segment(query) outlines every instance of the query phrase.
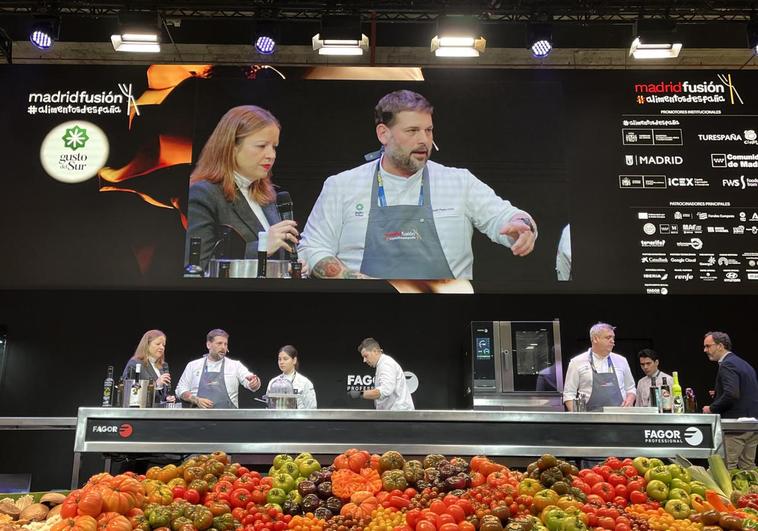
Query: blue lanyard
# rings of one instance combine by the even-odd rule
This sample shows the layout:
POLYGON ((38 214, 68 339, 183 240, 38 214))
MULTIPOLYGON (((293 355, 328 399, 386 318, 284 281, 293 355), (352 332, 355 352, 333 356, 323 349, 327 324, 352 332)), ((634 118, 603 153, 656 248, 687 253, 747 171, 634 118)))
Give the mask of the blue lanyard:
MULTIPOLYGON (((377 174, 378 190, 378 201, 380 207, 387 207, 386 196, 383 184, 383 180, 380 173, 379 169, 379 165, 377 165, 376 176, 377 174)), ((423 175, 420 189, 418 202, 418 206, 424 206, 423 190, 423 175)))

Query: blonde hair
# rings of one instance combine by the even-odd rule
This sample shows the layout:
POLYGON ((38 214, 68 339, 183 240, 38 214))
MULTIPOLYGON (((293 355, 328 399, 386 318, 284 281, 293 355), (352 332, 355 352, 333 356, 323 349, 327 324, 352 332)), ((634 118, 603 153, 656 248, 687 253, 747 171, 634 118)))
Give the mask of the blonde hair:
MULTIPOLYGON (((219 122, 203 148, 195 168, 190 177, 190 185, 203 180, 221 184, 226 201, 232 202, 235 197, 237 188, 234 180, 235 162, 235 147, 246 137, 270 125, 274 125, 281 129, 280 123, 268 110, 252 105, 246 105, 233 108, 226 112, 219 122)), ((269 174, 263 179, 254 181, 249 189, 252 197, 259 205, 266 205, 275 201, 275 191, 269 174)))
MULTIPOLYGON (((143 362, 148 359, 149 350, 148 349, 150 343, 154 340, 160 337, 166 337, 166 334, 160 330, 152 329, 144 333, 137 346, 133 355, 133 359, 139 360, 143 362)), ((165 354, 159 357, 156 361, 156 365, 160 366, 164 363, 165 354)))

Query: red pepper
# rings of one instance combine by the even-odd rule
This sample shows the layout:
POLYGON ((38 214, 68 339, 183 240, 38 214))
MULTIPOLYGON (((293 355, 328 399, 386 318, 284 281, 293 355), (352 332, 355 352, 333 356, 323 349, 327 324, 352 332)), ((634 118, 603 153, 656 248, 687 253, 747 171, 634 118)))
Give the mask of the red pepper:
POLYGON ((739 499, 738 504, 738 508, 750 508, 758 510, 758 493, 750 493, 744 495, 739 499))
POLYGON ((393 495, 389 497, 390 506, 398 509, 402 509, 408 507, 411 501, 401 496, 393 495))

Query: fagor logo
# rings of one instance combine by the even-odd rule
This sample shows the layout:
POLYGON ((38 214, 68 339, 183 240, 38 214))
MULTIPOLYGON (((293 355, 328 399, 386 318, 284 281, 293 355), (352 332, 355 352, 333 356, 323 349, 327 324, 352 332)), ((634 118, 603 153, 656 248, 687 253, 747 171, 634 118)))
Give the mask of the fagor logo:
POLYGON ((690 427, 685 430, 684 434, 684 438, 687 443, 692 446, 697 446, 702 443, 704 438, 701 430, 695 427, 690 427))
POLYGON ((118 433, 119 436, 123 438, 127 438, 131 436, 133 432, 133 428, 131 424, 125 423, 119 426, 113 425, 92 425, 92 433, 110 433, 114 434, 118 433))

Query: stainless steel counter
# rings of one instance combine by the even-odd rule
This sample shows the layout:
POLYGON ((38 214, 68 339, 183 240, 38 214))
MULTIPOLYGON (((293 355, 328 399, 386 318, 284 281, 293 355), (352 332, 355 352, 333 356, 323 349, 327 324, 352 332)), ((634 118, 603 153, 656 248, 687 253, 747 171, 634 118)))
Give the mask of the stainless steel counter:
POLYGON ((497 457, 535 456, 550 452, 563 457, 638 456, 672 457, 677 454, 690 458, 704 458, 721 449, 722 440, 719 415, 660 415, 617 413, 573 413, 498 411, 419 411, 405 412, 362 410, 224 410, 80 408, 77 422, 72 487, 78 480, 79 454, 90 452, 105 454, 150 453, 190 454, 221 450, 234 454, 272 454, 308 451, 315 454, 337 454, 351 447, 365 448, 375 453, 394 449, 409 455, 425 455, 429 453, 468 456, 480 454, 497 457))
POLYGON ((77 427, 77 417, 0 417, 0 430, 32 430, 36 431, 57 430, 75 430, 77 427))
POLYGON ((724 433, 737 432, 758 432, 758 421, 739 421, 735 419, 721 419, 722 430, 724 433))

